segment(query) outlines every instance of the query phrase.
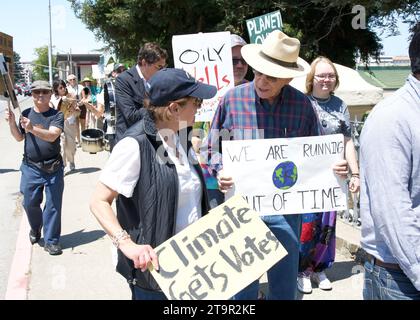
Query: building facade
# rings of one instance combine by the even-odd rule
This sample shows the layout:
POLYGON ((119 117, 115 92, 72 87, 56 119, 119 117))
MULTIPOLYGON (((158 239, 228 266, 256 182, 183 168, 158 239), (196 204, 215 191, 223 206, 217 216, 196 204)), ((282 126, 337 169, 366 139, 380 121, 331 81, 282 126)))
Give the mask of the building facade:
POLYGON ((100 54, 57 54, 56 64, 58 69, 58 74, 60 79, 66 80, 69 74, 75 74, 78 80, 81 81, 84 77, 92 75, 92 67, 97 65, 100 61, 100 54))
POLYGON ((28 85, 32 82, 33 76, 33 63, 31 62, 21 62, 23 69, 22 74, 23 72, 24 82, 28 85))

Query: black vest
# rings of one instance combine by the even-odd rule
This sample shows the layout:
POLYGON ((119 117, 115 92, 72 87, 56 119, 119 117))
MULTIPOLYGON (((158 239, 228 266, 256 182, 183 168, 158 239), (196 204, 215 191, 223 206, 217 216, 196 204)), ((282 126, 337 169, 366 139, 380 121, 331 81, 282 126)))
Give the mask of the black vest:
MULTIPOLYGON (((178 197, 178 177, 175 165, 170 161, 161 141, 157 139, 157 133, 155 125, 149 114, 145 112, 145 117, 127 130, 124 137, 131 137, 137 140, 140 149, 141 167, 138 181, 131 198, 127 198, 122 195, 117 196, 117 215, 119 223, 130 235, 132 240, 138 244, 149 244, 154 248, 164 242, 175 234, 175 227, 178 197)), ((121 274, 131 283, 148 290, 161 290, 149 271, 143 272, 139 269, 135 269, 133 262, 118 250, 118 258, 117 271, 121 274)), ((203 175, 199 164, 193 164, 200 179, 203 192, 202 197, 202 215, 206 214, 209 210, 208 198, 203 175)), ((187 146, 183 146, 188 152, 192 146, 189 140, 187 146)))

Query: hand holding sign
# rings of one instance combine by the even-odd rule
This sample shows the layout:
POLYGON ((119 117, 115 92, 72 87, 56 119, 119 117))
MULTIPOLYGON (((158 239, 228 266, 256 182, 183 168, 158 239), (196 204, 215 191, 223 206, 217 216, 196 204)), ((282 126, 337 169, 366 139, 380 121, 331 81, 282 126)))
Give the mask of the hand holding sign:
POLYGON ((222 169, 218 174, 217 178, 218 182, 218 186, 220 191, 224 193, 225 193, 230 189, 233 187, 234 183, 232 177, 225 175, 224 171, 222 169))
POLYGON ((136 269, 140 269, 142 272, 146 271, 148 267, 151 268, 153 267, 154 269, 159 270, 158 258, 156 253, 150 245, 139 245, 130 240, 125 241, 127 242, 122 242, 119 248, 123 253, 126 257, 132 260, 136 269))
POLYGON ((348 173, 348 163, 345 159, 337 161, 334 165, 333 168, 334 173, 344 179, 347 177, 348 173))

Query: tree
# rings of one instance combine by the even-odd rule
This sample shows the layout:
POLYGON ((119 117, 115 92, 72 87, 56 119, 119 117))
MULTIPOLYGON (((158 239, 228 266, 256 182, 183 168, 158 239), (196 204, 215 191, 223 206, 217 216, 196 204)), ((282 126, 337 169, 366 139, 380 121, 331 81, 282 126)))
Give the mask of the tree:
POLYGON ((14 58, 13 57, 14 65, 14 77, 15 83, 19 83, 24 81, 24 72, 23 67, 20 61, 21 58, 19 54, 15 52, 13 52, 14 58))
POLYGON ((281 10, 285 34, 299 38, 302 45, 301 55, 309 61, 318 55, 326 55, 336 62, 353 67, 357 54, 366 61, 370 56, 379 57, 382 47, 378 36, 372 28, 386 28, 391 34, 395 33, 397 17, 401 17, 413 26, 420 18, 420 2, 416 0, 334 0, 330 1, 322 0, 303 1, 287 0, 282 1, 264 0, 255 1, 245 0, 118 0, 69 0, 76 14, 96 36, 109 44, 122 59, 134 59, 141 44, 147 41, 157 41, 170 52, 172 35, 202 32, 210 32, 227 30, 238 33, 247 38, 246 20, 276 10, 281 10), (355 28, 354 18, 358 15, 352 11, 356 5, 362 6, 366 15, 361 15, 366 28, 355 28))
MULTIPOLYGON (((48 46, 47 45, 34 49, 35 53, 36 54, 38 58, 34 61, 34 80, 44 80, 49 81, 49 75, 48 68, 49 64, 48 51, 48 46)), ((55 64, 56 58, 54 55, 52 58, 52 63, 53 67, 55 64)))
POLYGON ((206 1, 194 0, 165 0, 107 0, 85 1, 69 0, 76 14, 98 38, 109 44, 119 56, 119 60, 135 60, 140 46, 144 43, 150 41, 159 42, 164 48, 170 48, 171 39, 172 35, 177 34, 217 31, 216 24, 224 18, 218 7, 215 0, 206 1))

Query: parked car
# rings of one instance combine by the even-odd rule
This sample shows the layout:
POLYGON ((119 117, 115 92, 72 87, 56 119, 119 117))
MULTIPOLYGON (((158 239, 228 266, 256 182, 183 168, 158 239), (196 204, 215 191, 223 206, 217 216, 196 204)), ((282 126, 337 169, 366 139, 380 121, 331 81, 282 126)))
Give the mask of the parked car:
POLYGON ((23 94, 22 89, 22 85, 20 84, 15 84, 15 93, 16 95, 20 95, 23 94))
POLYGON ((23 89, 23 92, 24 96, 31 96, 31 89, 30 85, 26 85, 23 89))

